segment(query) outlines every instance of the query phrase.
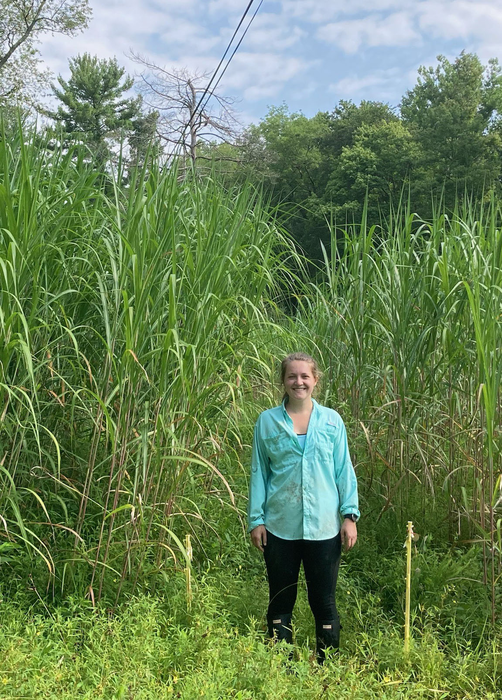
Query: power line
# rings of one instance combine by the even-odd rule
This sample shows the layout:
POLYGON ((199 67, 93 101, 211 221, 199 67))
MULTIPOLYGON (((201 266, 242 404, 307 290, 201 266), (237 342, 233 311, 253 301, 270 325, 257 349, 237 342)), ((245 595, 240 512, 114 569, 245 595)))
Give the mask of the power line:
MULTIPOLYGON (((235 55, 248 31, 258 12, 264 0, 260 0, 260 1, 254 13, 248 23, 240 39, 227 62, 216 83, 213 89, 214 91, 219 84, 232 60, 235 55)), ((204 106, 205 107, 211 95, 209 95, 204 106)))
MULTIPOLYGON (((195 119, 200 107, 219 71, 231 47, 234 40, 246 18, 255 0, 250 0, 226 48, 224 53, 217 66, 210 80, 196 106, 189 121, 185 126, 180 137, 179 144, 183 143, 186 131, 191 125, 195 119)), ((213 89, 214 90, 220 82, 230 63, 235 55, 264 0, 260 0, 257 8, 252 16, 243 33, 227 62, 213 89)), ((205 107, 211 96, 210 93, 202 109, 205 107)))

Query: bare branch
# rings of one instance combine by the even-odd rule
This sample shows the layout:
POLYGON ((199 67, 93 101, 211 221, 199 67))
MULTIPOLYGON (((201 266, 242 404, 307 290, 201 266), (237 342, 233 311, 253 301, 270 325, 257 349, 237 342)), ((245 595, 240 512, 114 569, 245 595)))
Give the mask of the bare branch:
POLYGON ((145 103, 159 112, 158 133, 162 140, 175 146, 182 146, 184 151, 195 162, 197 155, 197 141, 212 139, 221 142, 230 143, 238 137, 241 127, 231 108, 235 101, 231 98, 217 94, 213 89, 207 89, 210 73, 191 73, 186 69, 168 69, 131 50, 128 56, 143 69, 136 77, 136 83, 145 103))

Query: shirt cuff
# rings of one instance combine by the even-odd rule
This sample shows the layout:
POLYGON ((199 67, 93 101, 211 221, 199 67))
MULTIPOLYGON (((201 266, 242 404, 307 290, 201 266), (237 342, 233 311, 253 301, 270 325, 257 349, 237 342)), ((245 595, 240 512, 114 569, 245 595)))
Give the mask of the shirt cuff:
POLYGON ((355 515, 357 519, 353 522, 357 522, 360 518, 360 514, 359 510, 352 508, 348 507, 348 508, 341 510, 342 517, 344 518, 351 515, 355 515))
POLYGON ((261 525, 265 524, 263 518, 257 518, 252 521, 248 521, 248 527, 247 531, 248 533, 252 531, 255 528, 261 525))

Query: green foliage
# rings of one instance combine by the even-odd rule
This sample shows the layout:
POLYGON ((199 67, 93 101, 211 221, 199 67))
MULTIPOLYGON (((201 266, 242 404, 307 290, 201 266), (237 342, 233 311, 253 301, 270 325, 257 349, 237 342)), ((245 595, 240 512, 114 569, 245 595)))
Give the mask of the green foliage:
POLYGON ((159 117, 159 113, 151 110, 148 114, 139 114, 132 122, 132 130, 128 139, 131 152, 130 162, 132 169, 137 168, 141 168, 147 163, 152 164, 156 162, 161 152, 160 142, 156 131, 159 117))
POLYGON ((244 177, 257 183, 264 182, 272 202, 277 206, 291 233, 312 258, 320 257, 319 239, 325 229, 324 214, 319 208, 319 195, 322 190, 321 182, 323 161, 322 142, 327 136, 329 127, 327 115, 320 113, 311 119, 297 113, 290 114, 284 105, 278 108, 272 108, 258 126, 251 126, 245 134, 239 151, 242 162, 237 178, 244 177))
POLYGON ((133 84, 133 79, 125 75, 125 69, 119 66, 116 59, 102 59, 85 53, 69 60, 71 76, 67 82, 59 75, 58 80, 61 87, 52 86, 53 93, 62 104, 55 112, 47 112, 56 122, 62 125, 64 132, 73 140, 81 140, 88 145, 97 163, 102 166, 109 157, 110 150, 106 140, 110 137, 119 137, 134 131, 135 137, 134 148, 144 153, 145 149, 144 141, 145 129, 152 134, 151 117, 140 118, 140 98, 123 97, 133 84))
POLYGON ((358 105, 343 100, 329 113, 319 113, 310 119, 299 113, 290 113, 285 105, 271 108, 260 124, 249 127, 236 147, 228 154, 228 146, 213 145, 210 152, 215 160, 222 155, 227 159, 226 181, 239 182, 248 179, 261 186, 281 213, 282 222, 311 260, 322 261, 322 247, 330 250, 330 225, 357 222, 364 216, 369 225, 380 225, 391 206, 397 212, 402 199, 409 200, 411 209, 423 219, 432 219, 438 206, 451 215, 458 201, 487 201, 491 193, 499 193, 500 165, 500 111, 502 96, 502 78, 498 61, 492 60, 484 67, 475 55, 463 53, 453 63, 440 56, 436 68, 420 68, 416 86, 403 96, 399 113, 383 103, 364 100, 358 105))
MULTIPOLYGON (((36 697, 238 697, 242 698, 409 697, 496 698, 501 689, 500 632, 493 622, 500 603, 500 475, 501 215, 499 205, 467 206, 450 219, 438 215, 428 224, 403 211, 390 214, 386 230, 362 225, 331 231, 334 242, 317 282, 291 275, 291 260, 302 271, 302 263, 255 191, 248 186, 229 191, 212 179, 180 178, 175 167, 161 172, 154 161, 134 173, 127 188, 120 169, 110 196, 101 189, 99 175, 79 152, 47 151, 37 135, 19 132, 0 141, 0 561, 2 568, 1 692, 36 697), (325 371, 319 400, 338 409, 346 421, 361 490, 360 545, 342 563, 337 598, 344 626, 342 654, 320 669, 313 663, 313 621, 302 590, 295 617, 295 661, 288 661, 288 650, 263 644, 263 621, 267 589, 261 557, 249 547, 243 525, 252 425, 260 409, 271 405, 280 395, 274 388, 277 357, 300 347, 318 356, 325 371), (404 578, 404 523, 411 518, 421 536, 413 556, 413 646, 409 658, 403 655, 401 633, 404 578), (189 531, 194 545, 192 610, 186 610, 183 536, 189 531), (293 318, 284 313, 285 290, 298 304, 293 318)), ((377 148, 381 131, 407 142, 401 122, 391 119, 357 127, 354 138, 363 149, 377 148)))
POLYGON ((0 106, 38 102, 37 91, 46 86, 49 79, 48 71, 39 71, 39 53, 35 46, 40 35, 48 32, 73 36, 87 27, 91 13, 87 0, 15 0, 0 0, 0 106))
POLYGON ((426 176, 421 185, 427 192, 434 188, 444 188, 450 207, 459 191, 466 189, 479 195, 481 190, 489 190, 500 171, 499 166, 500 138, 498 131, 499 114, 502 103, 502 79, 500 65, 493 59, 486 68, 474 54, 463 53, 452 63, 442 56, 438 57, 439 63, 436 68, 420 67, 417 85, 403 96, 401 111, 404 122, 411 130, 423 153, 421 161, 426 176))
MULTIPOLYGON (((203 556, 216 561, 226 543, 236 542, 232 529, 245 510, 249 442, 255 415, 280 397, 274 390, 276 358, 302 347, 318 356, 326 371, 320 401, 339 409, 349 427, 351 448, 360 480, 363 509, 375 521, 380 545, 412 518, 419 530, 451 544, 478 540, 484 543, 484 572, 495 617, 500 557, 500 416, 501 250, 499 206, 465 208, 450 220, 438 216, 428 225, 405 212, 391 213, 386 231, 365 225, 332 231, 334 241, 317 284, 290 272, 293 263, 300 272, 303 264, 275 224, 259 196, 248 186, 228 192, 212 179, 178 178, 177 170, 137 172, 127 187, 119 170, 111 197, 103 192, 91 165, 61 150, 48 154, 36 139, 21 135, 0 145, 1 312, 0 377, 1 403, 0 512, 6 523, 0 535, 17 581, 31 573, 38 585, 48 571, 57 596, 73 589, 111 600, 142 585, 156 587, 184 555, 181 541, 188 529, 203 545, 203 556), (211 493, 226 520, 216 519, 203 501, 203 493, 211 493), (292 299, 297 307, 293 318, 282 311, 292 299)), ((399 120, 359 128, 359 134, 386 128, 402 135, 399 120)))
POLYGON ((385 122, 397 122, 399 118, 388 105, 380 102, 363 100, 358 106, 350 101, 341 100, 329 116, 329 134, 325 141, 325 145, 335 159, 340 156, 344 148, 352 146, 359 129, 364 126, 375 126, 385 122))
POLYGON ((466 208, 462 218, 437 217, 431 225, 420 224, 409 214, 390 219, 385 231, 363 225, 336 232, 340 238, 325 261, 326 281, 314 287, 300 300, 297 327, 305 333, 327 369, 323 401, 339 408, 357 436, 353 449, 361 480, 363 503, 367 501, 380 530, 387 520, 390 528, 401 527, 410 519, 421 529, 452 542, 482 540, 486 543, 485 568, 491 591, 492 616, 494 620, 499 592, 498 573, 502 551, 498 524, 501 520, 500 475, 502 455, 496 425, 500 424, 500 389, 502 328, 500 312, 502 283, 500 209, 494 202, 489 208, 466 208), (404 218, 408 224, 403 228, 399 222, 404 218))
MULTIPOLYGON (((290 114, 286 106, 271 109, 258 126, 252 125, 244 135, 238 151, 234 151, 234 158, 240 161, 239 169, 230 168, 225 177, 231 181, 240 181, 243 177, 262 184, 280 213, 282 221, 311 260, 322 260, 322 246, 330 248, 329 222, 334 218, 341 220, 357 218, 361 215, 365 196, 369 192, 371 217, 378 218, 381 207, 388 208, 391 199, 398 198, 415 165, 418 147, 407 130, 390 108, 382 103, 363 101, 360 106, 342 101, 331 114, 319 113, 311 119, 296 113, 290 114)), ((222 146, 214 147, 213 157, 217 158, 222 152, 222 146)))
POLYGON ((352 145, 343 147, 338 163, 338 167, 331 175, 326 187, 325 196, 331 196, 333 202, 344 202, 334 206, 333 210, 336 216, 343 215, 347 212, 362 213, 362 202, 367 202, 367 214, 371 220, 377 220, 382 208, 387 209, 392 202, 399 203, 404 187, 410 184, 417 173, 417 166, 420 156, 420 148, 405 125, 397 119, 369 124, 363 124, 355 131, 352 145))
POLYGON ((0 511, 2 518, 1 540, 21 545, 35 562, 31 574, 39 576, 42 561, 62 593, 84 581, 98 598, 103 590, 105 574, 111 579, 108 593, 118 594, 127 580, 132 588, 141 575, 154 576, 168 569, 181 549, 174 522, 198 515, 183 497, 187 483, 209 491, 215 481, 222 484, 231 503, 235 497, 217 466, 221 455, 236 454, 242 444, 238 419, 242 393, 268 354, 254 341, 261 328, 274 327, 273 319, 285 254, 292 254, 257 197, 249 188, 227 194, 215 181, 179 180, 175 168, 161 173, 157 167, 136 174, 124 189, 119 171, 111 199, 104 194, 92 166, 64 151, 47 152, 34 135, 31 142, 19 133, 17 143, 0 142, 0 326, 0 407, 0 511))
MULTIPOLYGON (((294 660, 288 660, 288 649, 281 645, 272 647, 265 641, 262 623, 266 598, 266 586, 262 572, 253 576, 248 569, 234 570, 225 561, 207 573, 195 572, 192 611, 187 612, 183 576, 171 577, 155 597, 139 595, 113 612, 102 607, 92 610, 90 602, 74 598, 56 607, 42 602, 33 593, 4 601, 0 645, 3 663, 0 679, 3 696, 22 694, 35 698, 165 698, 231 698, 271 700, 277 698, 354 698, 358 699, 427 697, 484 698, 495 700, 501 688, 500 637, 496 634, 475 645, 450 608, 452 624, 445 628, 434 612, 453 580, 434 572, 441 559, 424 552, 420 565, 433 579, 425 599, 419 590, 412 596, 416 613, 410 657, 404 655, 401 629, 402 613, 391 614, 382 607, 379 584, 396 585, 393 594, 402 600, 404 553, 401 548, 385 559, 375 558, 375 550, 368 547, 361 554, 351 555, 342 568, 339 586, 339 601, 344 626, 340 653, 319 669, 314 659, 313 627, 304 591, 300 590, 295 626, 294 660)), ((466 583, 462 592, 468 599, 477 594, 476 584, 466 583)), ((462 566, 460 561, 449 573, 457 574, 462 566)), ((245 549, 242 539, 239 548, 244 556, 245 549)))

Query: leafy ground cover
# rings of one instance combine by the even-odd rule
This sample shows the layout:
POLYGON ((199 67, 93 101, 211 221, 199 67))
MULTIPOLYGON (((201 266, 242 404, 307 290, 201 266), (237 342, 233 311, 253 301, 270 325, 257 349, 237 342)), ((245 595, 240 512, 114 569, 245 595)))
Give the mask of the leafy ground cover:
POLYGON ((90 600, 75 596, 52 605, 39 591, 3 588, 2 612, 0 698, 149 698, 237 698, 243 699, 300 698, 479 698, 496 699, 502 690, 502 638, 489 630, 489 597, 480 580, 482 559, 475 549, 463 554, 435 551, 422 546, 414 552, 414 596, 413 643, 409 657, 404 656, 402 634, 402 605, 404 581, 404 551, 395 543, 375 557, 376 546, 370 532, 363 534, 359 550, 344 559, 339 582, 338 598, 343 624, 342 650, 320 669, 314 660, 314 629, 303 586, 296 607, 294 661, 288 660, 288 649, 267 644, 263 628, 267 586, 260 556, 250 550, 237 528, 215 563, 200 560, 194 567, 194 597, 191 609, 187 609, 184 574, 181 569, 160 585, 154 594, 143 591, 113 611, 104 604, 93 610, 90 600))

